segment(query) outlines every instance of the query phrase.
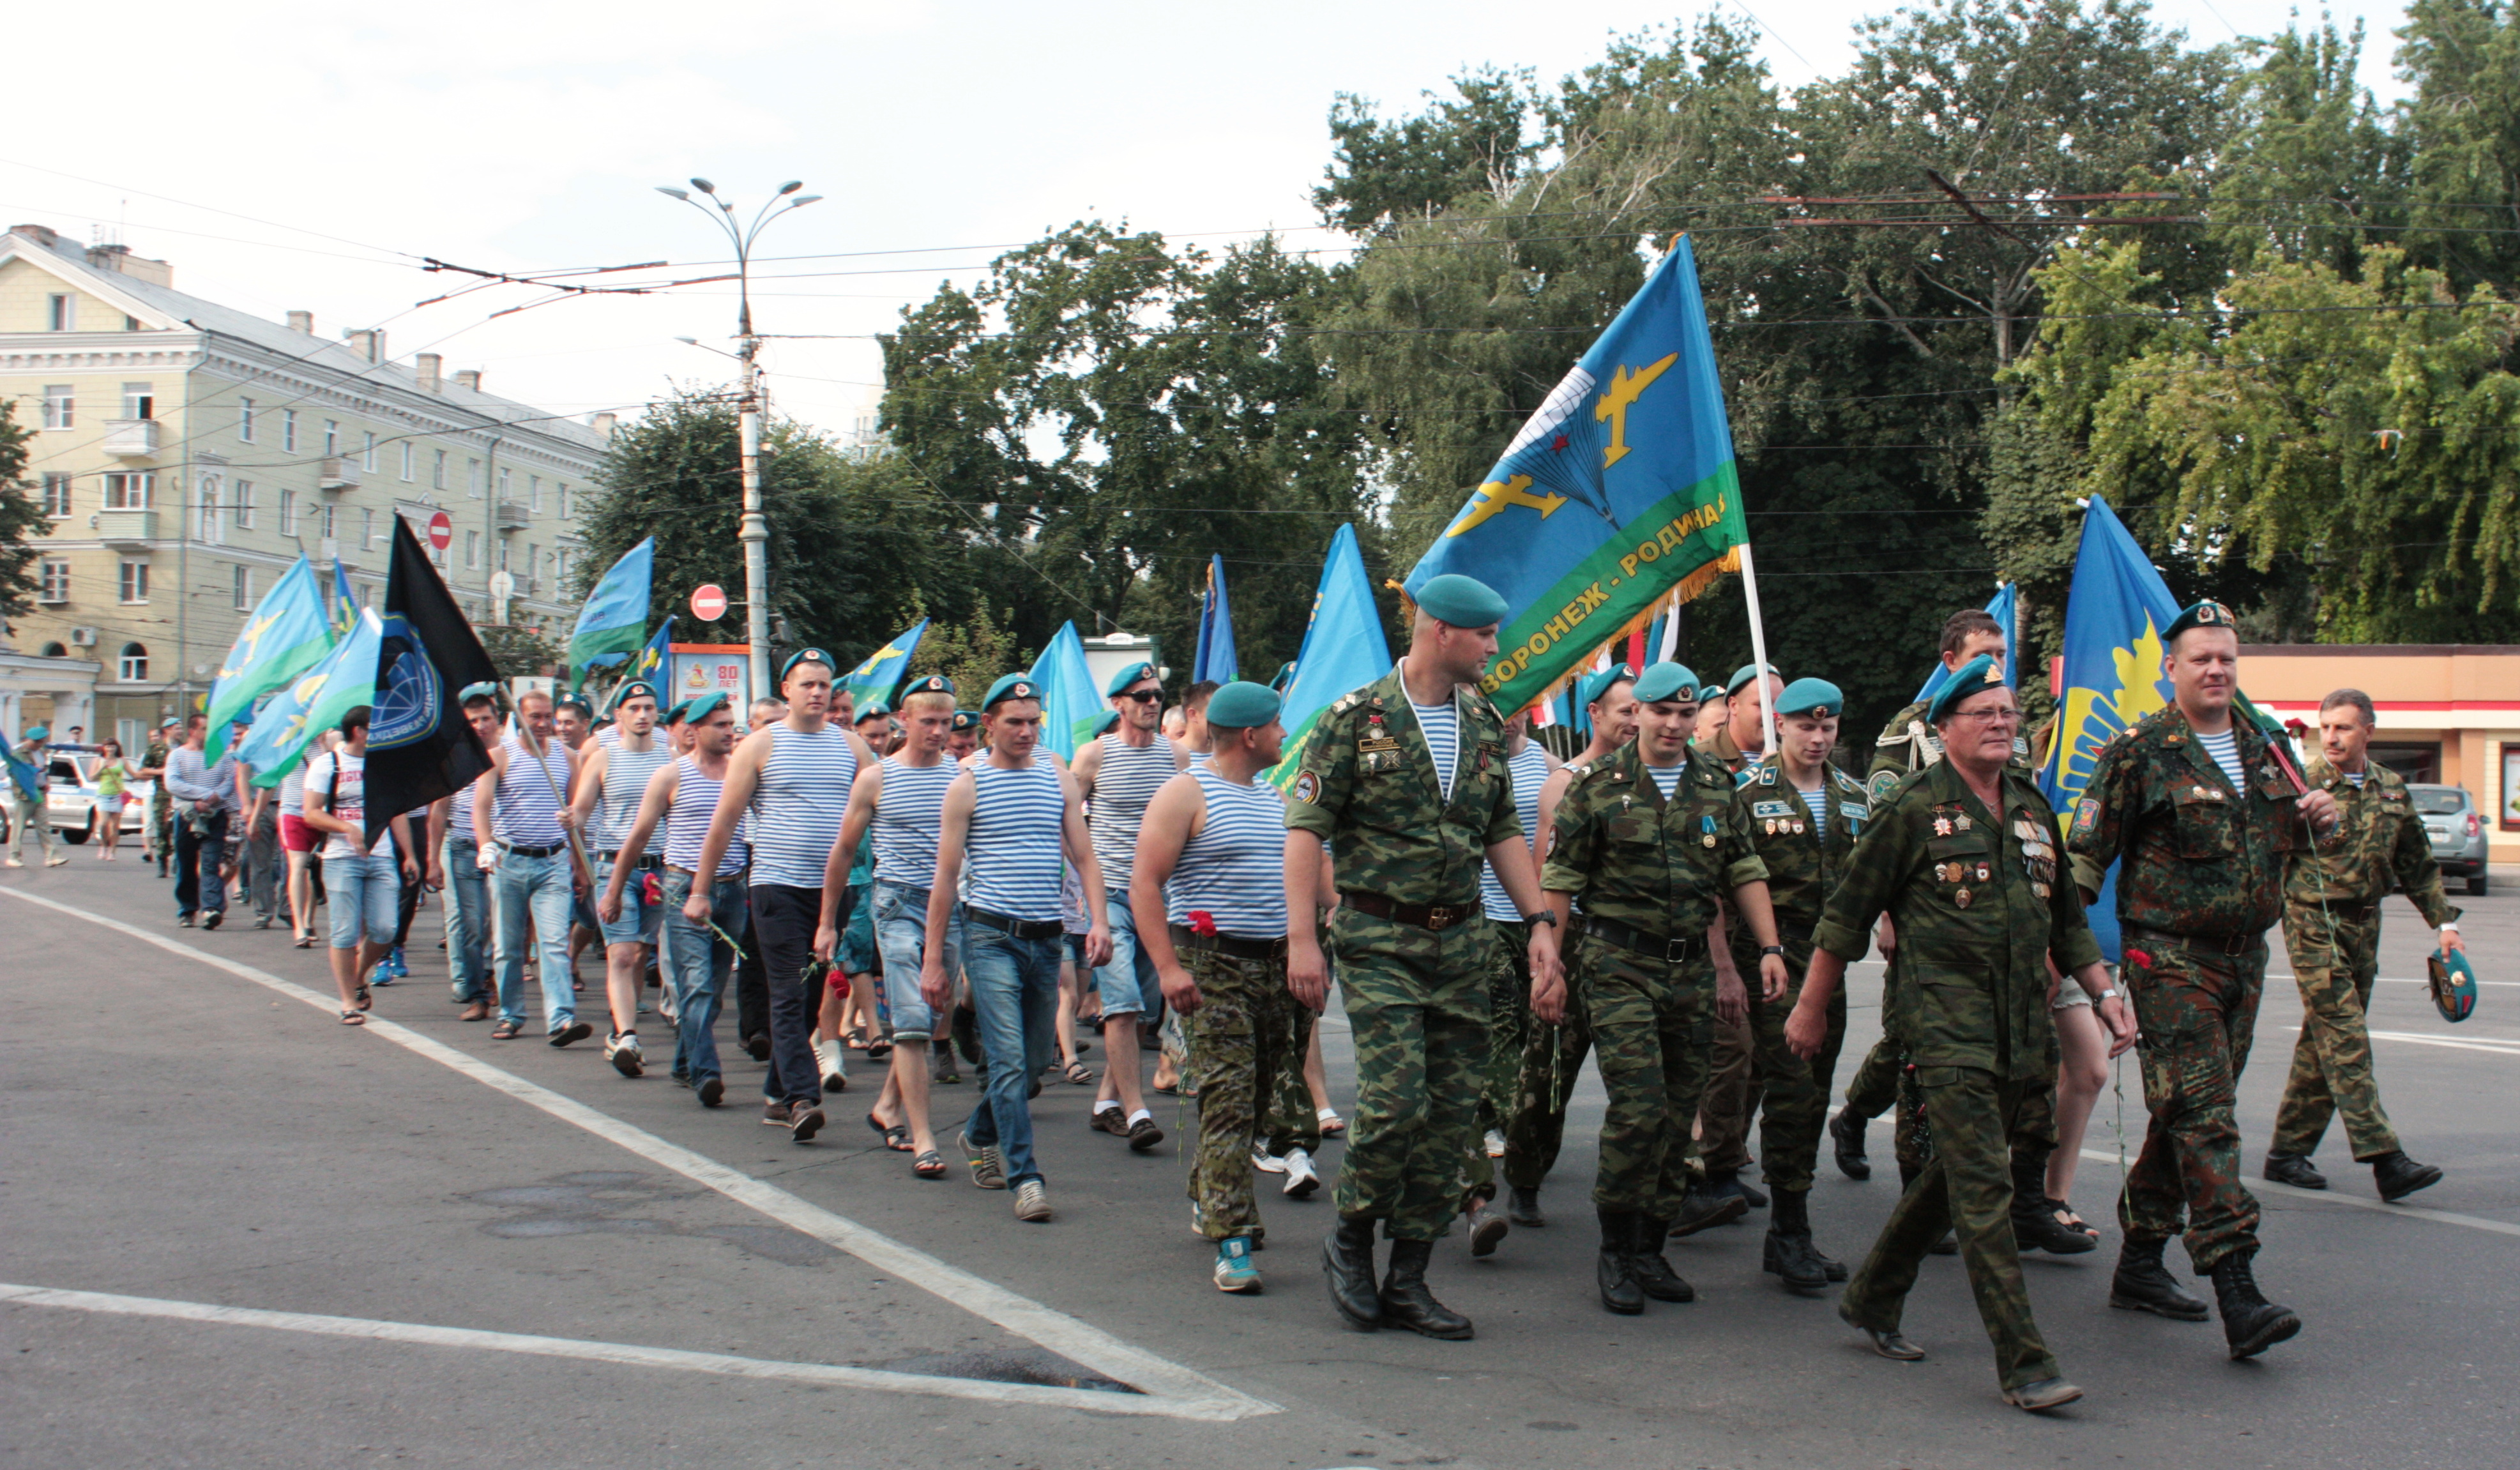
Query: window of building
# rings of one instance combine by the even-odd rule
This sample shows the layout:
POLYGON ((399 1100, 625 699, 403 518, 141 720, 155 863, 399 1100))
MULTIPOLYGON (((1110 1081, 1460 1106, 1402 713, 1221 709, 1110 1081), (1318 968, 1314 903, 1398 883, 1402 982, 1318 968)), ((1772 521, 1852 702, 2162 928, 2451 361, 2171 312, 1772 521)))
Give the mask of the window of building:
POLYGON ((529 508, 532 512, 537 514, 541 513, 543 508, 542 489, 542 479, 538 476, 529 476, 529 508))
POLYGON ((480 533, 476 530, 467 530, 466 538, 465 563, 468 569, 478 569, 480 562, 480 533))
POLYGON ((324 420, 322 437, 324 457, 330 458, 338 455, 339 428, 337 421, 324 420))
POLYGON ((200 484, 198 539, 206 544, 216 545, 223 543, 223 521, 221 517, 221 481, 216 475, 203 475, 200 484))
POLYGON ((416 480, 417 457, 417 447, 408 440, 403 440, 399 447, 399 478, 406 483, 416 480))
POLYGON ((441 491, 447 489, 447 468, 448 456, 445 450, 435 450, 433 460, 431 481, 432 488, 441 491))
POLYGON ((538 544, 529 544, 525 563, 525 576, 529 590, 528 595, 538 595, 541 589, 533 584, 541 571, 543 564, 541 549, 538 544))
POLYGON ((125 604, 144 603, 149 601, 149 562, 142 559, 124 558, 119 563, 119 601, 125 604))
POLYGON ((336 516, 337 507, 328 503, 322 506, 320 515, 320 537, 323 541, 332 542, 337 539, 336 516))
POLYGON ((361 529, 360 544, 362 552, 372 550, 375 532, 375 516, 373 509, 363 508, 360 512, 361 529))
MULTIPOLYGON (((378 439, 374 431, 365 431, 361 458, 362 469, 372 473, 378 470, 378 439)), ((407 481, 412 478, 408 453, 406 452, 401 478, 407 481)))
POLYGON ((296 492, 292 489, 284 487, 280 497, 281 533, 285 536, 294 537, 297 533, 298 510, 296 492))
POLYGON ((239 437, 246 442, 252 442, 254 438, 255 424, 254 421, 255 407, 254 400, 249 397, 244 397, 239 400, 239 437))
POLYGON ((554 592, 556 596, 566 586, 570 567, 570 553, 565 547, 556 551, 554 592))
POLYGON ((154 420, 154 385, 147 382, 126 382, 122 385, 123 401, 123 418, 127 420, 154 420))
POLYGON ((74 427, 74 387, 69 384, 50 384, 43 388, 42 423, 45 429, 68 429, 74 427))
POLYGON ((497 545, 497 569, 504 572, 511 570, 511 543, 503 537, 497 545))
POLYGON ((251 481, 238 480, 233 485, 232 501, 237 528, 248 530, 253 528, 255 488, 251 481))
POLYGON ((130 332, 137 332, 143 330, 142 325, 138 318, 126 314, 124 318, 125 326, 124 330, 130 332))
POLYGON ((234 608, 240 611, 250 611, 253 605, 250 568, 247 564, 239 563, 233 566, 234 608))
POLYGON ((47 471, 40 475, 41 503, 45 516, 57 519, 68 517, 72 512, 72 490, 73 478, 68 472, 47 471))
POLYGON ((48 296, 48 320, 51 331, 68 333, 76 330, 76 297, 63 292, 48 296))
POLYGON ((154 472, 138 471, 115 471, 105 474, 105 510, 150 510, 154 499, 154 472))
POLYGON ((117 667, 118 677, 125 682, 144 682, 148 679, 149 663, 148 651, 144 646, 136 642, 126 644, 121 650, 117 667))
POLYGON ((295 452, 297 448, 297 436, 296 429, 297 412, 292 409, 283 409, 282 414, 282 447, 285 452, 295 452))
POLYGON ((478 499, 482 497, 483 490, 481 462, 476 459, 468 460, 468 492, 471 498, 478 499))
POLYGON ((561 518, 567 519, 571 516, 569 486, 565 481, 558 482, 558 513, 561 518))
POLYGON ((47 558, 41 562, 39 572, 39 601, 46 603, 67 603, 69 600, 70 563, 67 559, 47 558))
POLYGON ((512 472, 508 468, 502 467, 497 471, 497 488, 499 499, 504 502, 509 501, 512 495, 512 472))
MULTIPOLYGON (((59 642, 47 642, 42 647, 40 656, 51 658, 66 658, 69 656, 68 646, 59 642)), ((131 748, 146 748, 144 747, 127 747, 131 748)))
POLYGON ((375 584, 369 584, 361 589, 360 596, 361 607, 374 609, 377 588, 375 584))

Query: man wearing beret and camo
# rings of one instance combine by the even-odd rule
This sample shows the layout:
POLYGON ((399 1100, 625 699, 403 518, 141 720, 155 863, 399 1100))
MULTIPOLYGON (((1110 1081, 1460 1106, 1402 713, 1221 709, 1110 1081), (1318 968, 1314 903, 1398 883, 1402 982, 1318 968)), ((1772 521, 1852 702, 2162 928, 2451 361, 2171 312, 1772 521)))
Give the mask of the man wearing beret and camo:
MULTIPOLYGON (((1749 991, 1726 948, 1716 956, 1716 1023, 1707 1078, 1689 1150, 1703 1180, 1692 1186, 1679 1211, 1678 1233, 1685 1235, 1737 1220, 1750 1209, 1769 1207, 1769 1197, 1739 1178, 1750 1161, 1747 1144, 1750 1118, 1760 1110, 1761 1094, 1752 1068, 1753 1040, 1748 1021, 1749 991)), ((1766 710, 1786 685, 1774 668, 1745 663, 1727 680, 1726 718, 1710 738, 1694 742, 1696 749, 1735 775, 1766 752, 1766 710)))
POLYGON ((1557 980, 1556 914, 1543 908, 1514 806, 1501 718, 1474 685, 1494 655, 1505 601, 1476 579, 1445 573, 1418 589, 1410 650, 1389 675, 1331 703, 1306 738, 1284 824, 1289 987, 1308 1009, 1325 1005, 1328 974, 1316 915, 1327 844, 1335 847, 1341 901, 1328 922, 1362 1083, 1335 1198, 1339 1221, 1325 1242, 1325 1270, 1334 1307, 1351 1326, 1368 1331, 1386 1323, 1455 1341, 1473 1336, 1472 1321, 1436 1301, 1423 1280, 1433 1247, 1462 1204, 1462 1169, 1487 1057, 1487 972, 1494 934, 1478 899, 1482 864, 1493 862, 1510 899, 1534 924, 1534 980, 1557 980), (1392 1243, 1388 1275, 1376 1291, 1372 1233, 1378 1221, 1392 1243))

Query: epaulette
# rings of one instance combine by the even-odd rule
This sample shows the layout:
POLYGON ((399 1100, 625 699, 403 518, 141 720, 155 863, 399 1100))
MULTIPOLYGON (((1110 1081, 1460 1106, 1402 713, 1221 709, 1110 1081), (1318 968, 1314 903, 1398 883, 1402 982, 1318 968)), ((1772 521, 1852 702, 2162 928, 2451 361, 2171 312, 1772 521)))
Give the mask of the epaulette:
POLYGON ((1333 714, 1343 713, 1359 704, 1365 696, 1365 690, 1359 689, 1344 695, 1334 702, 1330 709, 1333 714))
POLYGON ((1862 795, 1868 794, 1867 789, 1863 782, 1839 768, 1832 766, 1828 768, 1833 782, 1843 791, 1851 794, 1862 795))
POLYGON ((1486 693, 1474 684, 1457 685, 1457 690, 1467 694, 1474 708, 1484 711, 1490 720, 1502 727, 1503 719, 1486 693))
POLYGON ((1912 726, 1920 719, 1928 705, 1920 702, 1902 709, 1889 721, 1876 740, 1876 747, 1891 747, 1908 743, 1916 737, 1912 726))

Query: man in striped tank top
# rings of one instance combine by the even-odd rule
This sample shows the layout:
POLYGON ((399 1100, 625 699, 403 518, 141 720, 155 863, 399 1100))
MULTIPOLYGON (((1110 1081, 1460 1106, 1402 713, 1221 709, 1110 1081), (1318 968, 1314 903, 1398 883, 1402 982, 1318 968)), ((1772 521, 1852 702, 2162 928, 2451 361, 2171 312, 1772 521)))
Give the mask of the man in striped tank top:
MULTIPOLYGON (((1469 1188, 1464 1211, 1473 1257, 1489 1256, 1509 1230, 1506 1218, 1492 1209, 1497 1192, 1495 1161, 1505 1153, 1504 1124, 1511 1116, 1520 1077, 1521 1053, 1530 1029, 1528 949, 1531 925, 1522 919, 1490 860, 1482 873, 1481 904, 1498 936, 1486 974, 1493 1020, 1488 1035, 1487 1062, 1478 1114, 1480 1137, 1468 1158, 1469 1188)), ((1506 762, 1536 885, 1539 874, 1539 807, 1541 790, 1559 763, 1530 737, 1530 711, 1526 709, 1505 721, 1506 762)))
MULTIPOLYGON (((871 903, 893 1044, 889 1075, 868 1120, 892 1148, 914 1152, 913 1173, 921 1179, 942 1179, 947 1171, 929 1119, 929 1042, 940 1035, 933 1010, 921 991, 926 914, 935 878, 937 847, 946 793, 961 771, 943 755, 955 715, 955 685, 941 674, 916 680, 903 697, 900 713, 909 741, 901 750, 859 772, 838 837, 826 863, 824 897, 814 952, 828 959, 839 946, 841 885, 861 841, 872 827, 877 859, 871 903)), ((964 936, 958 908, 947 923, 945 967, 949 974, 960 972, 964 936)))
POLYGON ((1050 1063, 1060 963, 1066 951, 1060 905, 1061 854, 1082 875, 1093 924, 1086 938, 1087 963, 1104 963, 1112 953, 1102 876, 1086 830, 1074 779, 1055 759, 1036 751, 1042 725, 1041 690, 1026 674, 998 679, 981 705, 992 721, 988 751, 952 780, 941 810, 936 868, 928 902, 920 985, 930 1009, 943 1008, 951 992, 948 941, 958 884, 968 856, 970 882, 964 913, 967 948, 965 958, 985 1052, 983 1094, 962 1136, 973 1182, 980 1189, 1013 1188, 1015 1217, 1038 1224, 1052 1218, 1044 1178, 1034 1155, 1029 1096, 1034 1078, 1050 1063))
POLYGON ((1275 788, 1254 779, 1282 755, 1282 696, 1254 683, 1237 682, 1220 687, 1206 706, 1212 747, 1209 761, 1168 780, 1148 806, 1139 835, 1130 895, 1140 936, 1158 972, 1164 1000, 1184 1020, 1200 1070, 1198 1132, 1188 1183, 1196 1226, 1218 1245, 1212 1279, 1221 1291, 1253 1292, 1262 1284, 1250 1253, 1261 1232, 1252 1188, 1252 1155, 1269 1102, 1284 1077, 1301 1069, 1313 1018, 1286 986, 1283 800, 1275 788))
POLYGON ((588 883, 565 824, 568 793, 577 775, 577 754, 555 738, 554 704, 548 693, 530 689, 517 696, 518 728, 489 751, 491 767, 475 783, 472 821, 478 852, 475 865, 491 874, 495 958, 501 1017, 492 1039, 505 1041, 520 1035, 524 1025, 522 975, 529 926, 541 949, 539 969, 548 1041, 556 1047, 589 1037, 593 1028, 576 1017, 568 965, 570 915, 574 894, 588 883))
POLYGON ((709 880, 698 877, 701 850, 714 816, 734 746, 734 717, 725 694, 717 691, 678 707, 690 735, 690 751, 663 764, 648 780, 632 824, 622 839, 601 907, 617 913, 625 882, 640 869, 658 823, 664 823, 660 912, 678 1033, 672 1077, 694 1089, 702 1106, 717 1107, 723 1098, 724 1085, 713 1031, 734 958, 733 945, 741 942, 747 926, 743 887, 751 854, 741 832, 729 843, 709 880), (685 910, 696 889, 706 898, 712 918, 693 919, 685 910))
MULTIPOLYGON (((781 721, 756 730, 735 749, 696 871, 717 873, 748 813, 752 861, 747 893, 751 924, 766 974, 769 1067, 763 1084, 765 1125, 787 1127, 797 1143, 809 1141, 824 1125, 820 1067, 810 1045, 821 982, 812 944, 821 910, 825 861, 837 835, 856 774, 873 760, 870 750, 853 733, 831 724, 836 660, 824 650, 808 647, 790 655, 782 668, 782 690, 788 710, 781 721)), ((684 910, 695 923, 709 919, 715 901, 696 885, 684 910)))
MULTIPOLYGON (((470 785, 432 805, 428 827, 431 850, 440 854, 445 883, 446 932, 454 1000, 464 1007, 458 1019, 468 1022, 487 1019, 491 1008, 489 939, 492 918, 487 878, 478 862, 479 847, 472 821, 475 787, 470 785)), ((484 683, 467 687, 460 693, 465 717, 486 751, 498 748, 501 741, 497 685, 484 683)))
POLYGON ((1079 751, 1071 768, 1080 794, 1091 801, 1088 828, 1111 899, 1106 913, 1112 948, 1111 959, 1096 971, 1107 1063, 1090 1118, 1091 1128, 1126 1138, 1132 1149, 1144 1153, 1161 1142, 1164 1135, 1143 1103, 1140 1080, 1140 1027, 1160 1013, 1161 994, 1155 964, 1139 941, 1131 904, 1131 868, 1145 814, 1156 791, 1189 764, 1188 752, 1158 732, 1163 691, 1154 664, 1142 662, 1123 668, 1105 688, 1118 726, 1079 751))
POLYGON ((654 858, 621 859, 620 848, 639 811, 650 780, 673 760, 669 749, 653 731, 659 701, 652 682, 630 679, 615 691, 612 703, 617 736, 612 742, 589 741, 584 748, 582 776, 572 801, 572 815, 593 845, 594 882, 604 893, 595 910, 607 944, 607 993, 612 1020, 604 1054, 625 1078, 641 1076, 645 1056, 636 1033, 638 1007, 650 952, 654 948, 661 923, 661 909, 650 901, 647 875, 661 869, 654 858))

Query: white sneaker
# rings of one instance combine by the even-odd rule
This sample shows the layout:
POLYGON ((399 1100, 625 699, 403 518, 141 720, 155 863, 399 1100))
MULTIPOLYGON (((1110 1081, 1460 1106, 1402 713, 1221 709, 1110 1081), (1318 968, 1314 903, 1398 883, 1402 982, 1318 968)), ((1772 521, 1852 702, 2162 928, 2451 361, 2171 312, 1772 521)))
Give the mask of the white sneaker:
POLYGON ((1486 1131, 1483 1140, 1484 1149, 1489 1158, 1503 1158, 1507 1150, 1506 1140, 1500 1130, 1492 1129, 1486 1131))
POLYGON ((1319 1188, 1321 1181, 1319 1175, 1307 1150, 1297 1147, 1290 1150, 1284 1159, 1284 1171, 1288 1177, 1282 1192, 1286 1196, 1298 1199, 1308 1198, 1319 1188))
POLYGON ((1013 1213, 1018 1220, 1033 1223, 1046 1223, 1054 1217, 1045 1185, 1040 1180, 1025 1180, 1015 1187, 1013 1205, 1013 1213))
POLYGON ((825 1091, 840 1091, 845 1090, 846 1079, 839 1044, 836 1040, 812 1042, 812 1047, 823 1074, 822 1087, 825 1091))
POLYGON ((19 857, 13 855, 6 860, 6 869, 22 869, 25 866, 19 857))
POLYGON ((605 1046, 605 1058, 623 1076, 633 1078, 642 1076, 644 1068, 644 1055, 638 1039, 634 1032, 608 1036, 605 1046))
POLYGON ((1283 1174, 1287 1172, 1287 1162, 1283 1159, 1267 1153, 1265 1149, 1255 1148, 1251 1154, 1253 1167, 1258 1172, 1272 1174, 1283 1174))
POLYGON ((1190 1208, 1192 1234, 1206 1239, 1203 1225, 1203 1209, 1197 1202, 1192 1201, 1190 1208))

